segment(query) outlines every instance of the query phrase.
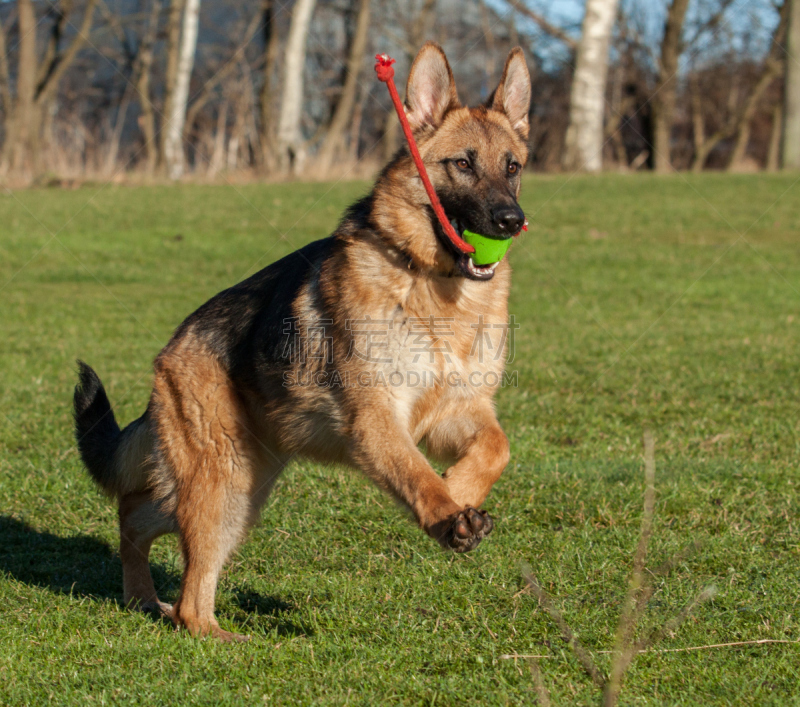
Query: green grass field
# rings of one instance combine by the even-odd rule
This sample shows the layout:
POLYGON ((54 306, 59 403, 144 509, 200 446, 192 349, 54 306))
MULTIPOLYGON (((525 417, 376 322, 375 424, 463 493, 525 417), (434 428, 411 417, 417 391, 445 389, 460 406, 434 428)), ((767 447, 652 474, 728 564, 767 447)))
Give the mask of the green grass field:
MULTIPOLYGON (((642 518, 642 431, 649 427, 656 434, 656 514, 649 566, 656 567, 692 542, 698 545, 668 576, 653 576, 656 590, 641 627, 661 626, 709 584, 718 592, 655 648, 678 648, 737 641, 800 639, 800 463, 800 185, 794 176, 703 176, 528 177, 521 202, 533 225, 510 253, 515 272, 510 308, 519 324, 511 370, 518 370, 518 386, 500 391, 497 411, 512 444, 512 462, 485 504, 497 521, 496 531, 474 554, 445 555, 388 498, 352 471, 296 461, 284 475, 261 520, 222 576, 216 604, 221 625, 254 638, 242 646, 192 639, 164 624, 123 609, 115 509, 92 486, 73 448, 70 411, 77 356, 99 371, 122 423, 141 414, 149 394, 152 360, 182 319, 216 292, 334 228, 344 206, 369 188, 365 183, 129 188, 97 185, 73 191, 37 190, 0 194, 0 703, 169 703, 374 704, 533 704, 536 694, 528 663, 500 656, 536 653, 555 705, 598 704, 599 694, 521 577, 526 562, 605 671, 611 650, 642 518)), ((622 705, 800 705, 800 644, 773 644, 640 655, 625 678, 622 705)), ((153 550, 154 577, 164 599, 175 599, 182 563, 175 538, 163 538, 153 550)))

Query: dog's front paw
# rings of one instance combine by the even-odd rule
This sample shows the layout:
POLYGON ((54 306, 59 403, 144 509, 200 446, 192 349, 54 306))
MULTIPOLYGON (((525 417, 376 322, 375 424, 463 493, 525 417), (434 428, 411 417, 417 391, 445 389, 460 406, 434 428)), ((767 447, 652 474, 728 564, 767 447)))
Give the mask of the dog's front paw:
POLYGON ((465 552, 475 549, 483 538, 490 534, 494 524, 490 515, 484 510, 478 510, 472 507, 468 507, 434 526, 432 534, 444 548, 459 552, 465 552))

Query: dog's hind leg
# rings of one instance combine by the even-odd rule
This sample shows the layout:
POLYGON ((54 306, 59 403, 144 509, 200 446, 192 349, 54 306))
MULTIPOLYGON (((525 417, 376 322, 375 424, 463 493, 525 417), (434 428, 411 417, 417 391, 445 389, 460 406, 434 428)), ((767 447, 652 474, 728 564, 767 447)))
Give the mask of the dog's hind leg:
POLYGON ((245 636, 222 630, 214 616, 215 596, 219 575, 226 560, 243 537, 246 530, 249 513, 249 496, 221 484, 207 485, 190 488, 181 500, 177 512, 179 517, 181 540, 185 566, 179 598, 173 610, 173 619, 177 625, 185 627, 193 636, 212 635, 225 641, 246 640, 245 636))
POLYGON ((160 601, 153 583, 149 565, 149 554, 153 541, 160 536, 178 530, 174 518, 165 513, 150 491, 128 493, 121 498, 119 508, 120 532, 120 551, 123 573, 124 601, 126 606, 167 616, 171 610, 171 606, 160 601))
POLYGON ((154 395, 154 413, 165 470, 163 476, 169 479, 169 493, 179 531, 185 566, 179 596, 172 613, 172 620, 196 636, 212 635, 225 641, 242 640, 246 637, 221 630, 214 614, 215 596, 219 574, 226 560, 242 539, 257 515, 257 506, 265 500, 273 478, 260 473, 263 457, 240 397, 221 364, 197 342, 188 337, 157 362, 154 395))

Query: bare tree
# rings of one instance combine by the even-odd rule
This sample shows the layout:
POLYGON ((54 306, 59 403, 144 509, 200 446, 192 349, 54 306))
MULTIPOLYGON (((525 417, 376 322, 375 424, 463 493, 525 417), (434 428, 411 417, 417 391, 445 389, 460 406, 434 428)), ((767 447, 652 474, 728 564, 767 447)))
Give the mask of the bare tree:
POLYGON ((178 64, 176 69, 174 91, 170 105, 170 111, 165 115, 166 124, 163 130, 166 134, 164 148, 165 168, 170 179, 180 179, 184 170, 183 131, 187 105, 190 78, 193 68, 196 49, 200 0, 186 0, 183 18, 178 64))
POLYGON ((751 92, 737 118, 736 131, 736 139, 728 167, 735 170, 743 163, 751 135, 751 124, 761 99, 774 80, 781 76, 785 68, 783 45, 788 23, 789 3, 787 0, 780 9, 780 19, 773 35, 770 50, 766 58, 763 71, 757 83, 751 92))
POLYGON ((706 124, 703 105, 703 89, 696 75, 690 79, 692 102, 693 126, 695 151, 692 163, 692 171, 699 172, 703 169, 711 153, 721 142, 735 133, 739 120, 740 111, 736 110, 739 99, 739 80, 736 74, 730 83, 730 89, 727 94, 727 111, 722 111, 717 107, 713 108, 716 114, 725 116, 718 128, 709 135, 706 134, 706 124))
POLYGON ((700 71, 694 71, 690 77, 690 90, 694 129, 694 157, 691 170, 698 172, 703 170, 711 154, 725 141, 733 139, 733 148, 722 163, 730 169, 741 168, 750 141, 751 125, 761 99, 774 80, 783 73, 782 48, 788 20, 788 6, 784 4, 780 11, 779 21, 773 33, 769 51, 760 70, 742 72, 739 66, 730 71, 729 65, 733 62, 723 60, 700 71), (713 125, 710 133, 706 132, 707 122, 713 125), (704 110, 704 105, 711 106, 704 110), (746 74, 752 77, 748 80, 746 74))
POLYGON ((276 7, 277 0, 263 0, 263 22, 264 56, 263 81, 259 98, 261 157, 264 169, 271 170, 274 166, 274 149, 275 137, 273 104, 275 90, 274 81, 280 46, 276 7))
POLYGON ((599 171, 602 167, 604 102, 608 68, 610 38, 617 10, 618 0, 587 0, 581 39, 577 49, 576 64, 571 93, 570 110, 570 121, 566 136, 563 164, 566 169, 582 169, 592 172, 599 171))
POLYGON ((4 29, 0 26, 0 90, 3 100, 5 137, 0 168, 2 172, 12 172, 22 175, 35 173, 38 169, 42 127, 45 113, 63 76, 87 41, 97 0, 88 0, 80 27, 68 47, 62 47, 62 41, 72 8, 68 1, 57 5, 50 37, 41 63, 37 56, 37 17, 32 0, 17 0, 19 42, 16 78, 16 95, 12 94, 9 63, 4 29))
POLYGON ((149 20, 140 44, 137 59, 138 66, 135 75, 135 82, 141 113, 139 117, 139 125, 144 141, 145 167, 147 175, 152 175, 155 170, 158 158, 156 139, 154 110, 151 95, 150 85, 154 54, 153 49, 157 34, 161 4, 160 0, 153 0, 149 20))
POLYGON ((329 170, 335 159, 339 154, 344 146, 345 140, 345 131, 353 116, 360 72, 363 65, 368 36, 370 20, 370 8, 371 0, 354 0, 353 5, 358 5, 357 23, 349 54, 344 85, 318 156, 318 164, 321 170, 325 171, 329 170))
MULTIPOLYGON (((164 92, 162 117, 172 115, 179 60, 182 18, 185 0, 170 0, 166 32, 166 63, 164 79, 164 92)), ((166 154, 167 133, 163 125, 160 134, 158 164, 163 169, 166 162, 166 154)))
POLYGON ((784 0, 789 7, 788 46, 786 81, 784 99, 782 160, 784 169, 800 169, 800 0, 784 0))
POLYGON ((278 167, 282 172, 293 172, 298 170, 305 160, 305 150, 301 130, 301 122, 303 101, 304 75, 308 32, 316 0, 297 0, 292 13, 292 18, 285 52, 282 97, 278 122, 276 155, 278 167))
POLYGON ((656 172, 667 173, 672 170, 671 153, 671 137, 676 100, 678 63, 682 50, 681 35, 689 0, 673 0, 667 15, 658 65, 658 79, 655 93, 652 100, 653 114, 654 164, 656 172))
POLYGON ((259 8, 254 14, 242 33, 241 39, 235 48, 231 57, 220 67, 212 75, 204 84, 202 90, 187 108, 183 132, 184 140, 188 138, 197 117, 201 110, 212 100, 219 85, 225 81, 239 68, 243 66, 242 59, 246 49, 256 32, 259 24, 263 18, 263 11, 259 8))

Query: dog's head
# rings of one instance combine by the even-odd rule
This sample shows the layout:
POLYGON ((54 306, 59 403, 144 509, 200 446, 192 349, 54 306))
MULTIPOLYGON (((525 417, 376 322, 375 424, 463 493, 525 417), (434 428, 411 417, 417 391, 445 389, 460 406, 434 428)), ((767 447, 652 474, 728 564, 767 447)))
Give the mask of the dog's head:
MULTIPOLYGON (((492 238, 508 239, 520 231, 525 217, 517 202, 522 170, 528 156, 527 140, 529 127, 528 117, 531 91, 530 77, 522 50, 516 47, 509 54, 498 86, 485 104, 474 108, 461 106, 450 66, 441 47, 431 41, 422 48, 412 65, 407 82, 405 110, 428 173, 449 219, 460 235, 466 229, 492 238)), ((434 214, 408 152, 402 152, 383 172, 376 189, 378 218, 397 246, 419 264, 446 273, 482 280, 492 279, 497 263, 479 268, 451 245, 434 214)))

